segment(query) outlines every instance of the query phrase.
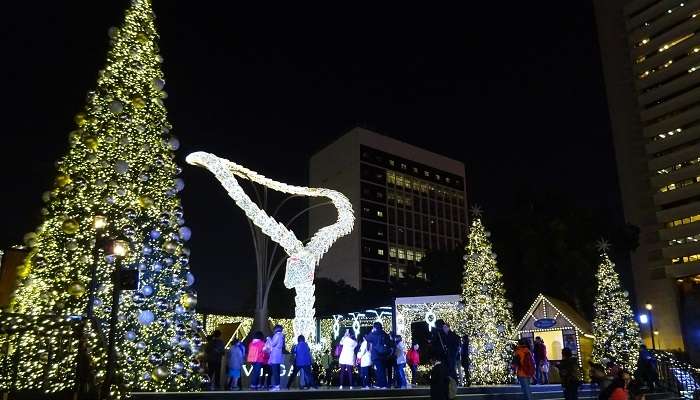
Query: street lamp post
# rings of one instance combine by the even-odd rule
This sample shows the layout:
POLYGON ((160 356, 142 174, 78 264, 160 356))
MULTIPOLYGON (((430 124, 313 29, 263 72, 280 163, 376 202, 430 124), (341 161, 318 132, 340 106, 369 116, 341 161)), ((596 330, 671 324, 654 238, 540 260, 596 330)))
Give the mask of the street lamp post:
POLYGON ((93 248, 93 258, 91 268, 91 274, 86 315, 88 320, 93 318, 94 314, 94 304, 96 295, 97 283, 97 272, 98 262, 100 258, 100 250, 104 248, 105 242, 104 232, 108 223, 107 217, 99 213, 96 213, 93 218, 93 227, 95 230, 95 244, 93 248))
POLYGON ((652 347, 655 351, 655 339, 656 331, 654 330, 653 323, 653 315, 652 311, 654 306, 650 303, 646 303, 645 307, 648 312, 648 317, 650 329, 650 333, 651 339, 652 347))
POLYGON ((118 313, 121 289, 121 260, 128 255, 128 243, 123 240, 112 240, 110 255, 114 256, 115 260, 115 267, 112 273, 112 281, 113 285, 111 310, 110 315, 108 343, 107 356, 106 375, 103 390, 103 398, 109 398, 111 387, 114 380, 114 375, 116 364, 116 356, 115 352, 116 338, 116 328, 118 320, 118 313))

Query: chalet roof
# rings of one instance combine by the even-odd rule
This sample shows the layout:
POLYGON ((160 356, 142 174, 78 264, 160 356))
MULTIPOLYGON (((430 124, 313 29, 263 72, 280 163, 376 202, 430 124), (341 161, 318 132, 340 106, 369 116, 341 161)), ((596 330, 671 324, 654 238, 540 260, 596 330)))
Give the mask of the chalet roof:
POLYGON ((523 330, 531 318, 537 319, 534 313, 541 307, 543 302, 546 302, 545 307, 551 307, 558 311, 571 325, 583 334, 590 334, 592 331, 590 323, 576 311, 567 303, 561 300, 540 293, 535 300, 520 322, 517 326, 518 331, 523 330))

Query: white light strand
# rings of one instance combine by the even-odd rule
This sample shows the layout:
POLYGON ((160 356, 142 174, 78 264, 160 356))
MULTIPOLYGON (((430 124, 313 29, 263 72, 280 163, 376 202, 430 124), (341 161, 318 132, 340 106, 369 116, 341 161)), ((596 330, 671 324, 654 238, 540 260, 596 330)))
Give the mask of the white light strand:
POLYGON ((270 179, 233 162, 205 152, 196 152, 188 155, 186 160, 189 164, 202 166, 214 174, 235 202, 245 213, 248 218, 275 242, 280 244, 288 255, 284 283, 287 288, 294 288, 296 292, 295 300, 296 304, 294 324, 295 337, 302 334, 310 339, 314 338, 315 329, 314 288, 313 284, 315 268, 322 257, 337 239, 350 233, 354 225, 354 216, 351 203, 342 193, 330 189, 293 186, 270 179), (329 199, 338 212, 337 221, 333 224, 322 228, 314 234, 305 247, 293 232, 271 217, 252 200, 238 183, 236 176, 243 178, 277 191, 290 194, 311 197, 324 197, 329 199))

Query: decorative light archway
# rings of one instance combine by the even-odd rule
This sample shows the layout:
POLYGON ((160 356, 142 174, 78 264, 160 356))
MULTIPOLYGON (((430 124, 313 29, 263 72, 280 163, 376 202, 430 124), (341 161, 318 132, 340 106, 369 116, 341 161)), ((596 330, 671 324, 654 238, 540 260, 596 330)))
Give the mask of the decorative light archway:
POLYGON ((287 288, 295 289, 296 294, 295 301, 294 338, 301 334, 310 339, 315 338, 314 279, 315 268, 323 256, 337 239, 351 232, 355 223, 351 202, 341 193, 330 189, 293 186, 270 179, 233 162, 205 152, 196 152, 188 155, 186 160, 189 164, 201 166, 212 172, 238 206, 245 212, 246 216, 268 236, 282 247, 288 255, 284 283, 287 288), (245 192, 235 177, 246 179, 274 190, 289 194, 310 197, 324 197, 330 200, 338 212, 338 217, 335 223, 322 228, 314 234, 305 247, 295 234, 258 207, 245 192))

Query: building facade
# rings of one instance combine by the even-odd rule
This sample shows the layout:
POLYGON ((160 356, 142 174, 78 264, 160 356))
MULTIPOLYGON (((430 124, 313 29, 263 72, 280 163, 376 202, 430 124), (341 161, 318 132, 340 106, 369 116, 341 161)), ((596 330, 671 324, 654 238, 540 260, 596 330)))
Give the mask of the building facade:
MULTIPOLYGON (((627 220, 640 228, 640 247, 631 255, 639 310, 651 303, 656 346, 671 349, 685 348, 695 360, 700 360, 700 210, 700 1, 656 0, 596 0, 595 4, 602 59, 624 208, 627 220)), ((648 327, 641 327, 649 346, 651 333, 648 327)))
MULTIPOLYGON (((465 246, 467 227, 465 169, 463 163, 361 128, 354 128, 331 144, 311 157, 310 164, 310 186, 334 189, 344 193, 352 203, 356 218, 356 225, 351 235, 340 239, 323 259, 317 270, 317 276, 330 278, 337 281, 342 280, 358 289, 371 284, 386 284, 395 279, 402 279, 409 274, 426 279, 426 273, 420 269, 420 262, 430 250, 449 250, 465 246)), ((311 234, 334 219, 333 210, 328 207, 313 207, 309 214, 309 225, 311 234)))

